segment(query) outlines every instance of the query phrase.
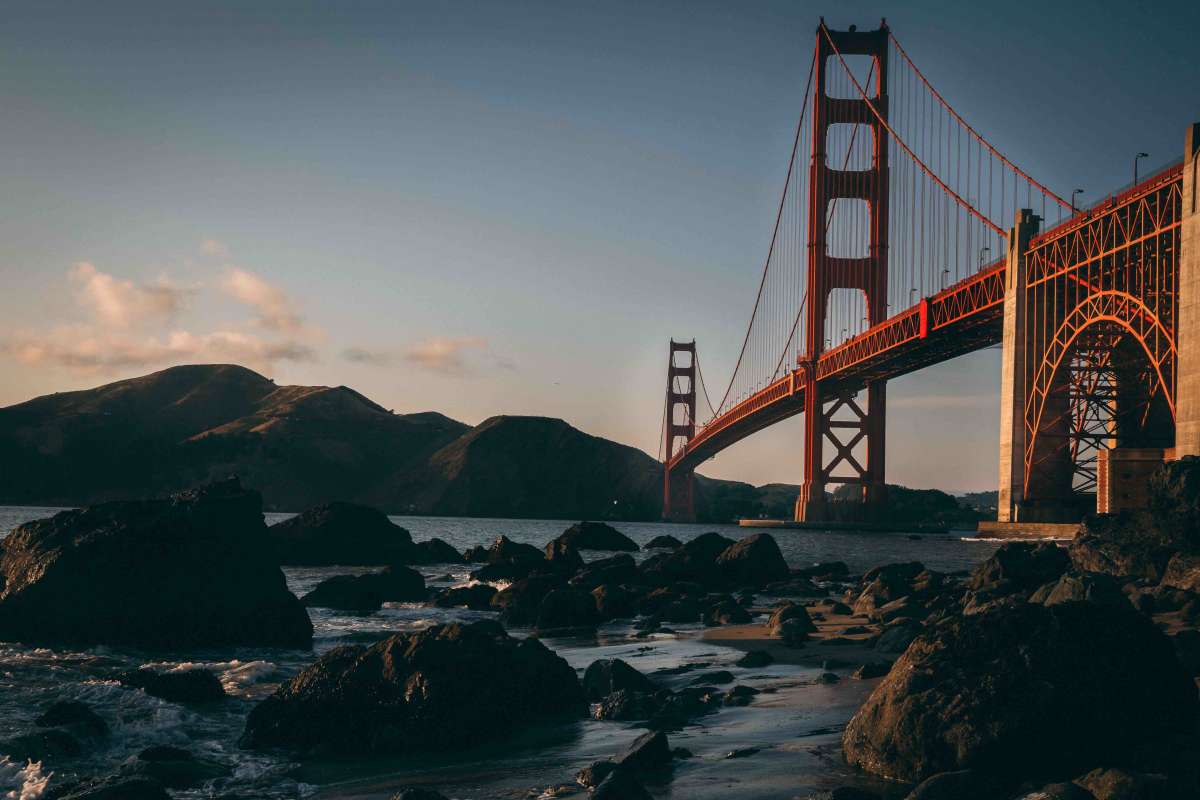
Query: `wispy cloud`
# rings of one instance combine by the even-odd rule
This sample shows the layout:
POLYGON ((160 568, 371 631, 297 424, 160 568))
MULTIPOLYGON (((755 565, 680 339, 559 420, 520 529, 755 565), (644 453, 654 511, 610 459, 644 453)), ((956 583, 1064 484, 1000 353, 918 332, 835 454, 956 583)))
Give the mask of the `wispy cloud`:
POLYGON ((210 238, 202 241, 201 246, 201 251, 206 255, 214 258, 225 259, 229 258, 229 249, 223 242, 210 238))
POLYGON ((341 352, 343 359, 358 364, 377 367, 391 367, 402 363, 410 365, 422 370, 450 377, 461 377, 473 374, 485 368, 512 370, 516 368, 511 360, 494 352, 486 338, 475 336, 458 337, 430 337, 399 351, 361 347, 348 347, 341 352))
POLYGON ((347 347, 341 353, 343 359, 352 363, 381 367, 394 366, 398 361, 396 353, 382 350, 372 350, 360 347, 347 347))
POLYGON ((164 275, 154 284, 135 284, 128 280, 121 280, 85 261, 77 263, 70 272, 70 281, 78 287, 78 301, 106 325, 124 329, 135 325, 155 323, 172 318, 183 306, 187 291, 174 285, 164 275))
POLYGON ((300 333, 304 331, 304 322, 288 295, 280 288, 269 283, 259 276, 246 270, 234 267, 227 271, 222 281, 222 289, 229 295, 240 302, 253 308, 258 314, 257 323, 268 330, 284 333, 300 333))
POLYGON ((101 372, 112 369, 153 367, 182 362, 205 363, 237 363, 264 369, 279 361, 312 361, 316 354, 309 346, 293 341, 272 341, 237 331, 218 331, 197 335, 183 330, 173 331, 163 337, 151 336, 138 337, 119 332, 98 330, 89 326, 63 326, 46 332, 18 334, 0 343, 0 350, 29 366, 57 366, 85 372, 101 372))
POLYGON ((89 262, 79 262, 66 275, 83 318, 79 321, 52 325, 43 329, 0 333, 0 353, 29 366, 51 366, 83 372, 100 372, 192 362, 233 362, 268 370, 277 362, 311 361, 317 357, 314 345, 324 339, 321 329, 306 325, 293 300, 282 290, 245 269, 229 268, 220 283, 221 292, 214 297, 231 297, 254 311, 253 320, 208 331, 191 331, 178 326, 176 318, 190 295, 200 290, 180 288, 164 276, 152 284, 136 283, 101 270, 89 262))

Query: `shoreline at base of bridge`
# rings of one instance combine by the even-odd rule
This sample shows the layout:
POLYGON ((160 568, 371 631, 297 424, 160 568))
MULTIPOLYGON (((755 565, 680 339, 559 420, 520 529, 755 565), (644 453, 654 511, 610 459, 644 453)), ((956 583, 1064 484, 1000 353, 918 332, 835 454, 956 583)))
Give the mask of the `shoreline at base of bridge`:
POLYGON ((774 519, 742 519, 738 521, 739 527, 756 528, 844 531, 857 531, 873 533, 938 534, 962 534, 964 538, 998 540, 1046 540, 1069 541, 1074 539, 1079 527, 1078 523, 1010 522, 980 521, 977 530, 955 529, 943 525, 831 521, 825 522, 804 522, 774 519))

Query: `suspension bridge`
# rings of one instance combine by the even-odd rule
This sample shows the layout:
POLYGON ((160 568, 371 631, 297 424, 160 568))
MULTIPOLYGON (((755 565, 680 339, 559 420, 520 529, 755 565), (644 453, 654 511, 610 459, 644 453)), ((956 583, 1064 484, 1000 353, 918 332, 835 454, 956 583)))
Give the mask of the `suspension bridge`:
POLYGON ((1188 132, 1183 158, 1084 209, 1032 177, 966 121, 926 78, 884 22, 877 31, 833 31, 821 22, 771 240, 739 356, 725 390, 714 405, 704 384, 696 343, 671 341, 660 457, 664 464, 664 518, 694 520, 694 469, 722 450, 786 418, 803 414, 803 477, 795 521, 817 523, 831 519, 831 490, 844 486, 865 519, 885 504, 886 381, 979 349, 1000 344, 1002 355, 998 518, 1005 523, 1070 522, 1088 510, 1137 505, 1139 479, 1164 459, 1200 454, 1200 217, 1195 211, 1200 126, 1188 132))

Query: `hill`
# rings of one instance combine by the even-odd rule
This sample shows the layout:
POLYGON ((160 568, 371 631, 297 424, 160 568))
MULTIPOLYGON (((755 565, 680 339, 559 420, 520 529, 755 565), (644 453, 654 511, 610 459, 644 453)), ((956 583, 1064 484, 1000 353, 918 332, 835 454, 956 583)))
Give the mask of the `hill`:
MULTIPOLYGON (((661 509, 662 465, 641 450, 581 432, 560 419, 499 415, 473 428, 437 413, 395 414, 347 387, 283 386, 236 364, 180 366, 84 391, 53 394, 0 410, 0 504, 74 505, 169 492, 233 473, 261 492, 269 509, 296 510, 333 499, 368 503, 392 513, 557 518, 657 519, 661 509)), ((696 508, 701 519, 722 520, 761 513, 758 492, 750 485, 697 477, 696 508)))

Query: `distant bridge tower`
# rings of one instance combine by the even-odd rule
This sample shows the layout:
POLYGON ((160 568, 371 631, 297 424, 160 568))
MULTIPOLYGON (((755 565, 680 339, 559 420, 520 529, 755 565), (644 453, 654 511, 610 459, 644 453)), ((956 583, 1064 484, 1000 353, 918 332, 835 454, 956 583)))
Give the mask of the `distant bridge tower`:
POLYGON ((677 443, 681 438, 685 446, 694 437, 696 429, 696 347, 694 339, 691 343, 677 342, 673 338, 670 342, 664 433, 665 438, 663 520, 687 522, 695 521, 694 498, 694 474, 691 469, 677 470, 673 476, 665 465, 675 451, 677 443))
POLYGON ((799 361, 805 383, 804 426, 804 480, 795 510, 796 521, 820 521, 828 518, 826 487, 832 484, 857 484, 867 511, 885 500, 884 454, 886 383, 881 379, 867 384, 865 405, 853 394, 821 396, 816 366, 826 344, 826 317, 831 292, 838 289, 859 290, 864 296, 869 326, 875 326, 887 317, 888 255, 888 131, 882 121, 888 117, 888 29, 885 22, 877 31, 830 31, 826 39, 823 20, 817 35, 812 115, 813 125, 808 236, 807 296, 810 308, 805 335, 805 355, 799 361), (863 87, 869 93, 874 86, 877 117, 865 99, 829 97, 825 77, 835 47, 844 55, 865 55, 874 59, 873 76, 863 87), (874 150, 869 169, 847 170, 829 167, 827 148, 829 127, 838 124, 856 124, 861 132, 870 131, 874 150), (838 200, 867 204, 869 242, 852 244, 855 254, 831 253, 827 223, 838 200), (865 443, 865 458, 854 451, 865 443), (826 459, 826 444, 832 448, 826 459))

